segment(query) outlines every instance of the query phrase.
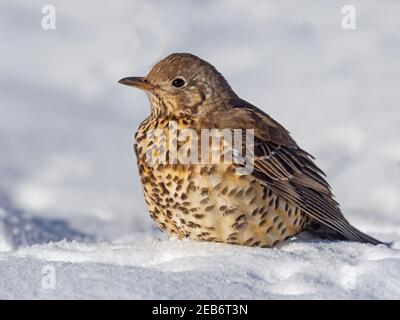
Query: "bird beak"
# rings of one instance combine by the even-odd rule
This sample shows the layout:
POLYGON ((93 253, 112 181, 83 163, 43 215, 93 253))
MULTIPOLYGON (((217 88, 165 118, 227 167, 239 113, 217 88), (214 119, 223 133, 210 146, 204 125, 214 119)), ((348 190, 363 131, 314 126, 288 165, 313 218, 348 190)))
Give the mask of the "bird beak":
POLYGON ((135 87, 139 89, 148 91, 152 89, 153 87, 147 79, 146 77, 127 77, 118 81, 119 83, 130 86, 135 87))

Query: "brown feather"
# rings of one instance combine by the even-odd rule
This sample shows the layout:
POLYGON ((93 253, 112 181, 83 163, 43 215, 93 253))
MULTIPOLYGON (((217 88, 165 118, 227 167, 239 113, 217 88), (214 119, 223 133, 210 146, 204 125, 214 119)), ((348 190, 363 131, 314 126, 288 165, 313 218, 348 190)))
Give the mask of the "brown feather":
POLYGON ((380 242, 364 234, 350 225, 341 212, 338 204, 334 199, 329 185, 324 178, 324 172, 316 166, 311 155, 299 147, 285 128, 258 108, 241 99, 235 99, 232 103, 231 108, 227 109, 226 116, 213 118, 215 127, 237 129, 239 124, 241 129, 254 129, 255 140, 254 144, 255 154, 253 175, 262 181, 277 194, 298 207, 310 217, 341 234, 347 239, 355 241, 369 242, 375 244, 380 242))

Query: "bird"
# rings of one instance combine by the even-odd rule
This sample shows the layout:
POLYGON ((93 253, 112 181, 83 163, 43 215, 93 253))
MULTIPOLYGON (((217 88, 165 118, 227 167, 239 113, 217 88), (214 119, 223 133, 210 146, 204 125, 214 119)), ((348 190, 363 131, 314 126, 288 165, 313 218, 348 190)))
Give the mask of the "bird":
MULTIPOLYGON (((244 100, 237 95, 220 72, 211 64, 190 53, 172 53, 153 66, 147 76, 122 78, 119 83, 143 90, 147 93, 151 107, 150 115, 141 123, 135 135, 134 147, 144 196, 151 216, 160 230, 166 232, 168 236, 184 239, 269 248, 276 247, 305 231, 317 238, 366 243, 377 245, 382 242, 360 231, 351 225, 342 213, 323 172, 314 162, 315 158, 298 146, 288 130, 259 108, 244 100), (213 148, 206 150, 206 161, 180 161, 170 155, 179 149, 186 157, 193 146, 198 148, 204 129, 221 136, 222 131, 233 133, 239 129, 239 140, 244 143, 239 147, 222 139, 222 147, 241 155, 244 148, 252 161, 251 169, 238 174, 246 166, 242 161, 210 161, 209 154, 213 148), (176 132, 186 130, 186 139, 177 139, 176 132), (251 138, 244 141, 247 131, 251 138)), ((201 146, 211 146, 209 140, 201 146)))

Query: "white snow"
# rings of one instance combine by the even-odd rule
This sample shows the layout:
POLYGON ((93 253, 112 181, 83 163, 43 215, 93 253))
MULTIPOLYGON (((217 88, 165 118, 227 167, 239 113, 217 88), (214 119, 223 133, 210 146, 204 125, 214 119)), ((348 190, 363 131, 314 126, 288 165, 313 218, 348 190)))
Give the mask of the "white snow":
POLYGON ((61 242, 22 248, 13 253, 0 253, 0 298, 111 298, 156 299, 160 298, 201 299, 302 299, 307 298, 328 299, 379 299, 400 298, 399 286, 400 250, 354 243, 292 242, 280 249, 265 249, 182 241, 125 241, 121 242, 89 244, 71 242, 61 242), (42 285, 43 278, 41 270, 49 266, 55 269, 55 288, 45 290, 42 285))
POLYGON ((398 78, 400 71, 399 1, 352 1, 357 13, 357 29, 345 31, 341 27, 343 1, 241 1, 145 1, 122 0, 101 5, 95 0, 80 2, 52 1, 57 13, 57 30, 47 32, 41 28, 41 9, 48 1, 3 0, 0 4, 0 34, 3 44, 0 57, 0 298, 376 298, 400 298, 400 102, 398 78), (290 130, 298 143, 317 158, 317 163, 326 173, 345 215, 355 226, 376 237, 393 243, 391 247, 346 243, 297 240, 279 249, 257 249, 223 245, 171 241, 157 231, 147 212, 140 186, 132 148, 134 131, 150 110, 144 94, 116 83, 121 77, 145 74, 153 63, 167 54, 178 51, 192 52, 216 65, 240 96, 263 109, 290 130), (53 265, 56 275, 56 289, 42 289, 43 267, 53 265))

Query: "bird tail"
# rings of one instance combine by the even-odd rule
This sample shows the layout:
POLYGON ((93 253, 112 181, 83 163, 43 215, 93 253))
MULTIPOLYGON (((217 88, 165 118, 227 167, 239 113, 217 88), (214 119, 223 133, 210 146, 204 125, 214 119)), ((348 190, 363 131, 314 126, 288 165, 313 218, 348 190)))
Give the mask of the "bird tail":
POLYGON ((349 239, 347 240, 353 241, 357 241, 363 243, 367 243, 375 245, 383 244, 387 244, 370 236, 364 233, 352 226, 351 227, 353 232, 355 236, 354 239, 349 239))
POLYGON ((307 231, 312 233, 323 239, 347 241, 351 241, 364 243, 368 243, 374 245, 384 244, 387 245, 387 244, 368 235, 362 232, 349 224, 347 226, 351 229, 351 233, 347 232, 344 234, 334 229, 315 220, 314 220, 308 225, 307 231))

